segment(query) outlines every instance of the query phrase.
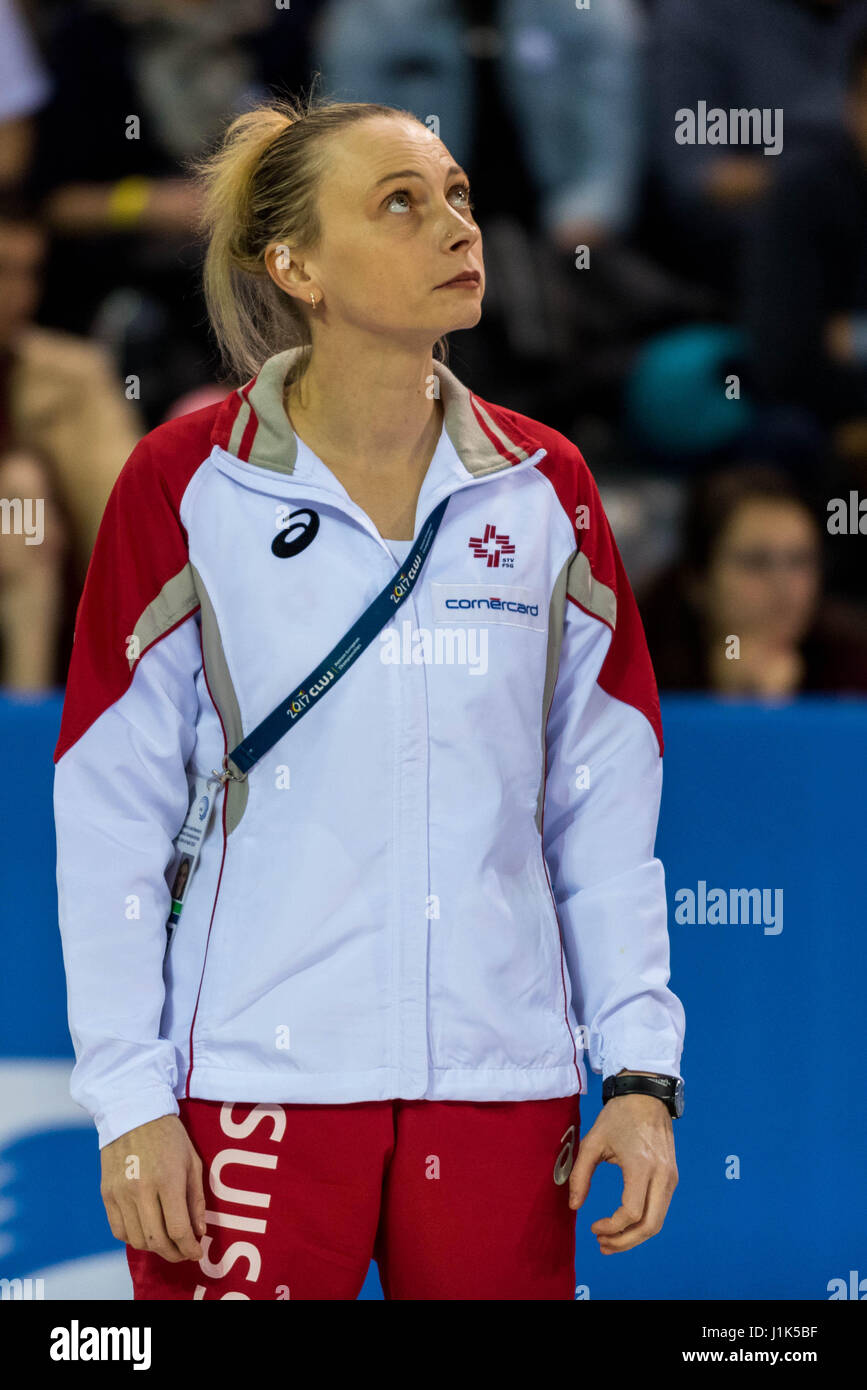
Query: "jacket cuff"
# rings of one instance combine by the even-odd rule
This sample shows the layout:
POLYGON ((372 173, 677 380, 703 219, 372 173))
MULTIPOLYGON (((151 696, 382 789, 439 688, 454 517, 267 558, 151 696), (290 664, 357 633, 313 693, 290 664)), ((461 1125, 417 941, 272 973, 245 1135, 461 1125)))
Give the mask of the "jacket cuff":
POLYGON ((679 1060, 672 1057, 643 1057, 640 1053, 626 1051, 624 1055, 613 1053, 606 1054, 602 1060, 600 1069, 603 1080, 624 1070, 639 1072, 648 1072, 683 1080, 679 1068, 679 1060))
POLYGON ((112 1104, 94 1117, 97 1129, 100 1149, 134 1128, 166 1115, 179 1114, 179 1107, 172 1088, 166 1085, 146 1088, 127 1098, 112 1104))

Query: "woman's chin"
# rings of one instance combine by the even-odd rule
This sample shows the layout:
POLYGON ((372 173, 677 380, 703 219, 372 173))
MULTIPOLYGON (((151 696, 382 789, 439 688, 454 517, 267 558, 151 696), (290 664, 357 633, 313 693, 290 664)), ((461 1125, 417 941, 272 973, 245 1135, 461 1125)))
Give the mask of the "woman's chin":
POLYGON ((475 303, 466 305, 460 312, 453 315, 446 326, 441 329, 441 333, 445 334, 475 327, 479 322, 482 316, 481 302, 476 301, 475 303))

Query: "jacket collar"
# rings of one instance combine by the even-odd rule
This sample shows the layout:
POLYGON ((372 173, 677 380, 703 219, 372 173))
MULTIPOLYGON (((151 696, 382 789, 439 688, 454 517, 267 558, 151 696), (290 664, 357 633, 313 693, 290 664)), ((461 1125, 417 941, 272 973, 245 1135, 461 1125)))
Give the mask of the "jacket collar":
MULTIPOLYGON (((269 358, 255 376, 224 399, 217 412, 210 441, 241 460, 284 475, 293 475, 298 454, 297 441, 283 405, 286 377, 305 347, 292 347, 269 358)), ((443 427, 468 475, 477 478, 506 469, 530 457, 539 446, 515 427, 516 421, 494 418, 502 413, 473 394, 442 362, 432 361, 443 406, 443 427)))

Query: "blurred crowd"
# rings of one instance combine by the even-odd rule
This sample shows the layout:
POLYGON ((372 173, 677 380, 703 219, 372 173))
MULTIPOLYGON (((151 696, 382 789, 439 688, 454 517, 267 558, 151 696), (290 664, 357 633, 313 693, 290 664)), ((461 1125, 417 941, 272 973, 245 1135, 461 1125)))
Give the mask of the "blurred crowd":
POLYGON ((864 696, 867 687, 867 0, 290 0, 0 0, 0 691, 10 695, 64 685, 76 607, 108 490, 139 437, 162 421, 221 397, 237 383, 222 379, 199 288, 198 197, 186 163, 216 140, 230 117, 265 99, 315 88, 324 97, 407 107, 434 128, 471 177, 488 281, 480 326, 450 339, 450 367, 480 395, 544 421, 577 442, 596 477, 644 618, 660 689, 777 699, 808 691, 864 696))

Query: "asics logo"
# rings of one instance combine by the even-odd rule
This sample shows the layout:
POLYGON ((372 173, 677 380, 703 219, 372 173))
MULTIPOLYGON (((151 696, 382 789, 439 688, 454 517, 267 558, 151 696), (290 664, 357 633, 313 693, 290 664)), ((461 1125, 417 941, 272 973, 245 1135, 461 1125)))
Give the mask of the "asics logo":
POLYGON ((288 558, 299 554, 311 544, 318 531, 320 522, 318 514, 310 508, 303 508, 290 513, 287 519, 292 523, 280 531, 272 540, 271 551, 277 558, 288 558))

